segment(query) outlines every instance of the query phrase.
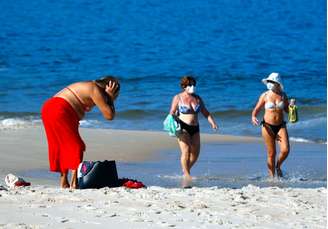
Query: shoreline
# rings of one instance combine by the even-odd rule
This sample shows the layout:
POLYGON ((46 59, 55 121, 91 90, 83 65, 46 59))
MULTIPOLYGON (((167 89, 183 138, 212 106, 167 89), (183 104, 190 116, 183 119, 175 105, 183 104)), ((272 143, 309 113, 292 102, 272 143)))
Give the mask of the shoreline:
MULTIPOLYGON (((180 152, 176 137, 170 137, 165 131, 148 131, 130 130, 102 129, 80 128, 80 133, 82 138, 86 144, 86 151, 83 159, 95 161, 100 160, 114 160, 120 163, 141 163, 166 160, 168 156, 167 152, 180 152)), ((49 170, 47 142, 43 126, 37 126, 35 127, 12 130, 0 130, 0 143, 1 147, 0 156, 0 184, 7 173, 18 173, 22 174, 30 172, 29 177, 39 183, 36 177, 30 177, 31 173, 40 171, 44 176, 38 180, 43 184, 47 184, 47 178, 48 174, 44 173, 49 170)), ((217 157, 225 161, 233 158, 244 157, 243 153, 247 153, 258 154, 257 160, 265 155, 262 152, 264 149, 263 139, 259 137, 223 135, 217 134, 209 134, 203 133, 201 136, 202 149, 201 150, 202 157, 200 160, 205 159, 207 151, 216 153, 220 153, 217 157), (213 147, 207 147, 212 145, 213 147)), ((291 142, 291 145, 295 144, 297 149, 307 152, 315 151, 320 153, 323 148, 322 144, 316 143, 305 143, 291 142)), ((155 166, 162 166, 166 167, 171 165, 169 164, 164 165, 158 162, 155 166)), ((226 169, 229 164, 226 165, 222 164, 226 169)), ((136 173, 141 172, 141 170, 135 170, 136 173)), ((171 156, 171 161, 176 160, 171 156)), ((129 172, 133 173, 133 167, 129 172)), ((251 165, 246 164, 247 168, 251 165)), ((175 157, 179 156, 174 153, 175 157)), ((54 182, 49 180, 49 183, 54 182)), ((199 162, 196 167, 200 164, 199 162)))
MULTIPOLYGON (((84 160, 114 160, 126 162, 135 162, 156 159, 159 152, 172 149, 178 149, 176 138, 168 136, 166 132, 129 130, 105 129, 80 128, 80 134, 86 145, 86 152, 84 152, 84 160)), ((0 154, 0 174, 6 172, 36 168, 40 169, 44 168, 48 168, 48 157, 47 140, 42 126, 36 126, 27 128, 11 130, 0 130, 0 144, 2 147, 0 154)), ((261 138, 251 137, 246 137, 223 135, 205 134, 201 134, 201 143, 228 142, 260 142, 261 138)))

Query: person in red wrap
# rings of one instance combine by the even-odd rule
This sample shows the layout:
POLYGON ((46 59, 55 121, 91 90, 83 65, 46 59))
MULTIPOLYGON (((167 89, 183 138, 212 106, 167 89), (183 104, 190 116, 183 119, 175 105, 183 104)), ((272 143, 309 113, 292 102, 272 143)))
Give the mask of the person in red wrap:
POLYGON ((56 172, 60 172, 60 186, 63 188, 78 188, 77 175, 77 169, 83 158, 83 153, 85 150, 85 145, 80 136, 78 129, 80 120, 84 117, 85 113, 89 111, 95 106, 99 108, 105 119, 112 120, 115 115, 115 111, 114 102, 119 95, 120 87, 119 81, 115 78, 111 76, 107 76, 100 79, 92 81, 76 82, 66 87, 44 103, 41 112, 42 120, 44 125, 48 143, 48 151, 50 171, 56 172), (71 171, 71 181, 69 184, 67 176, 70 169, 71 171))

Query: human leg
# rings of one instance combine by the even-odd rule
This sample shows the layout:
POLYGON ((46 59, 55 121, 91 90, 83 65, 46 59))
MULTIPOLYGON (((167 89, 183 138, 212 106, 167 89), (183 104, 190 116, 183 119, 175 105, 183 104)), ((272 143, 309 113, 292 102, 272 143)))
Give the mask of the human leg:
POLYGON ((68 182, 67 173, 68 172, 61 172, 60 179, 60 184, 61 188, 69 188, 70 186, 68 182))
POLYGON ((55 172, 60 172, 60 187, 65 188, 69 188, 70 186, 67 179, 67 171, 62 171, 60 164, 60 142, 58 136, 57 129, 55 125, 57 119, 56 106, 56 101, 53 99, 49 99, 43 106, 41 112, 42 121, 44 126, 44 129, 46 134, 48 146, 48 156, 50 171, 55 172))
POLYGON ((289 139, 288 134, 286 127, 284 127, 280 129, 278 134, 279 136, 279 141, 278 141, 280 148, 280 152, 278 160, 276 164, 277 175, 281 177, 283 176, 281 169, 281 166, 288 156, 290 151, 289 139))
POLYGON ((48 145, 48 156, 50 171, 57 172, 61 172, 60 167, 59 148, 59 141, 56 134, 56 129, 54 125, 54 121, 56 118, 56 114, 53 110, 55 105, 55 102, 51 99, 47 101, 46 101, 42 108, 41 112, 41 116, 46 136, 48 145))
POLYGON ((72 170, 71 175, 71 182, 70 187, 73 189, 77 189, 78 187, 77 172, 77 170, 72 170))
POLYGON ((83 157, 83 153, 85 149, 85 144, 81 138, 78 130, 79 126, 79 119, 75 111, 68 102, 58 97, 57 104, 58 102, 58 108, 52 113, 56 113, 56 117, 52 121, 54 132, 57 138, 57 142, 59 149, 59 157, 60 171, 63 172, 70 170, 76 170, 81 161, 83 157))
POLYGON ((66 129, 63 134, 59 137, 61 144, 60 148, 61 164, 62 170, 71 170, 71 177, 70 188, 74 189, 78 188, 77 170, 78 164, 82 161, 83 157, 83 152, 85 149, 85 145, 78 132, 77 126, 76 129, 72 128, 67 128, 67 126, 63 125, 60 127, 66 129))
POLYGON ((193 165, 194 165, 197 160, 199 156, 200 150, 200 136, 199 132, 197 133, 195 133, 191 138, 191 144, 190 159, 189 164, 190 170, 193 165))
POLYGON ((262 136, 264 140, 267 150, 267 163, 269 174, 272 178, 275 174, 275 162, 276 152, 275 137, 271 134, 270 130, 266 129, 269 127, 263 126, 262 129, 262 136))
POLYGON ((180 160, 183 173, 185 178, 191 178, 190 173, 190 153, 191 145, 190 147, 191 142, 190 135, 189 137, 188 133, 183 133, 179 135, 178 141, 181 152, 181 156, 180 160))
MULTIPOLYGON (((61 172, 61 177, 60 182, 61 186, 69 186, 67 179, 68 170, 76 170, 80 162, 82 161, 83 153, 85 149, 85 145, 78 132, 79 123, 79 119, 75 111, 68 102, 61 98, 52 98, 46 102, 42 109, 42 118, 45 128, 47 136, 49 149, 49 162, 51 171, 61 172)), ((72 175, 72 183, 74 187, 77 187, 77 179, 72 175)))

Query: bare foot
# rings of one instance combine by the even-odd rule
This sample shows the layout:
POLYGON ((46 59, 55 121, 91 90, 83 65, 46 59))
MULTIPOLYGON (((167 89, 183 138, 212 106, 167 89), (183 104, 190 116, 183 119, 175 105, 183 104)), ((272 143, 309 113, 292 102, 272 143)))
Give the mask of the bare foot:
POLYGON ((77 170, 72 170, 71 184, 71 188, 73 189, 77 189, 78 187, 77 172, 77 170))
POLYGON ((65 189, 70 188, 70 185, 68 184, 64 184, 60 186, 62 187, 61 188, 65 189))
POLYGON ((279 168, 281 167, 276 167, 277 176, 279 177, 283 177, 283 174, 281 169, 279 168))
POLYGON ((189 175, 185 175, 182 180, 182 185, 181 183, 182 188, 191 188, 192 182, 192 177, 189 175))
POLYGON ((69 187, 72 189, 78 189, 78 184, 73 184, 69 187))
POLYGON ((61 174, 60 179, 60 184, 61 188, 70 188, 70 187, 67 177, 67 173, 63 173, 65 174, 61 174))

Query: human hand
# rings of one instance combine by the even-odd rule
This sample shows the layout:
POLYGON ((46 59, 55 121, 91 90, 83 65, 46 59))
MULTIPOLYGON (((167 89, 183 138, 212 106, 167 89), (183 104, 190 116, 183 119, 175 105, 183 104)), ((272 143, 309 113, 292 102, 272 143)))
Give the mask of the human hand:
POLYGON ((118 86, 115 82, 109 81, 108 85, 106 85, 105 91, 111 98, 113 101, 117 96, 117 92, 118 86))
POLYGON ((218 125, 215 123, 211 125, 214 132, 215 130, 215 132, 218 131, 218 125))
POLYGON ((252 124, 258 126, 259 124, 259 123, 258 119, 254 116, 252 116, 252 124))
POLYGON ((290 100, 289 105, 292 106, 294 106, 296 104, 296 100, 293 98, 291 99, 290 100))

